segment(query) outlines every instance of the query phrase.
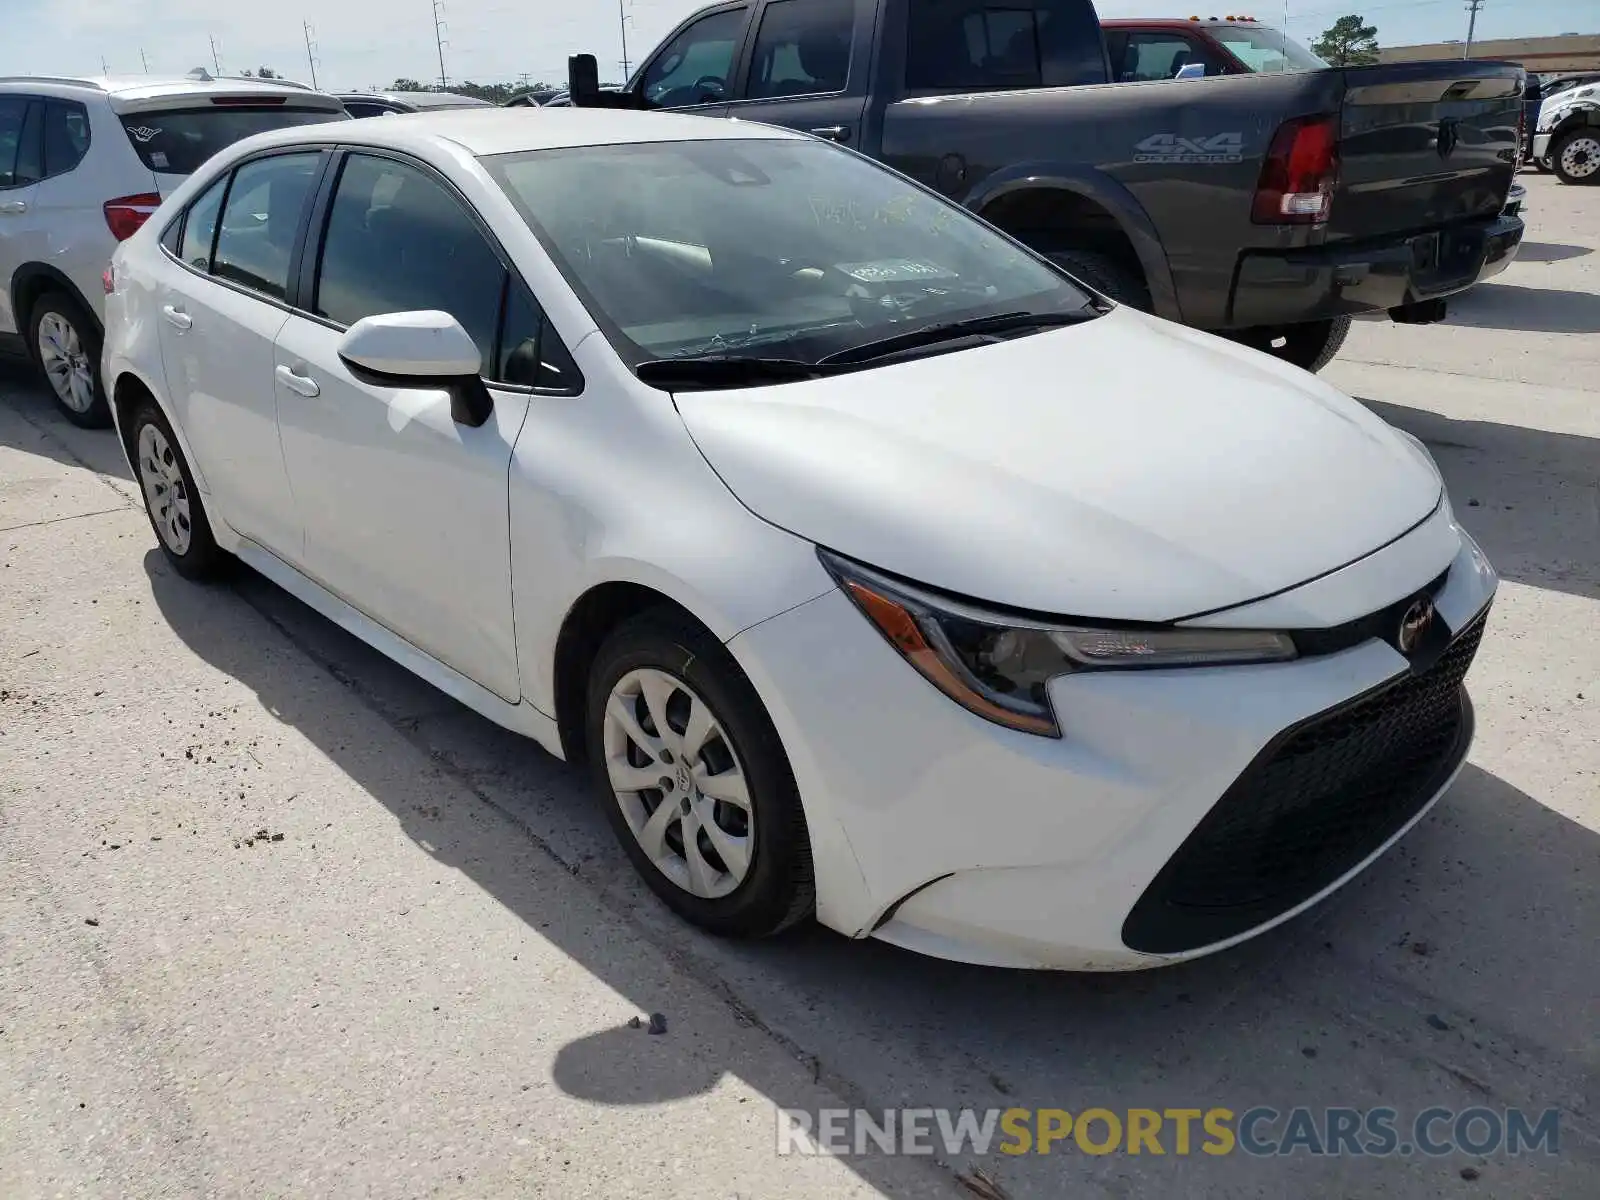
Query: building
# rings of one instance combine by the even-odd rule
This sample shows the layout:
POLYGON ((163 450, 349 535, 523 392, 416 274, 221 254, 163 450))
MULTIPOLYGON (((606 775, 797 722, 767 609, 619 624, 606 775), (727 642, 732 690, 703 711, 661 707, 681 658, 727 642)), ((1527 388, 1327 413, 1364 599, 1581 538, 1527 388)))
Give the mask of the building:
MULTIPOLYGON (((1554 37, 1502 39, 1473 42, 1471 57, 1514 61, 1537 73, 1591 70, 1600 70, 1600 34, 1570 34, 1554 37)), ((1460 40, 1442 43, 1384 48, 1380 50, 1380 62, 1449 59, 1460 59, 1465 48, 1460 40)))

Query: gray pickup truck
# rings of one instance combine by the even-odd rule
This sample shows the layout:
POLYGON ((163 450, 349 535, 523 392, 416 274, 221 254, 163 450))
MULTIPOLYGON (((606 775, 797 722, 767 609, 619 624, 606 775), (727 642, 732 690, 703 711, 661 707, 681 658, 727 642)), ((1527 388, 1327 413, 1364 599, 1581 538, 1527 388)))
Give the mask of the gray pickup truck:
POLYGON ((592 55, 572 59, 571 96, 575 106, 665 109, 784 125, 828 138, 884 162, 967 207, 1111 297, 1196 328, 1222 333, 1315 371, 1336 355, 1355 313, 1386 311, 1398 323, 1442 320, 1446 298, 1505 268, 1516 254, 1524 224, 1503 210, 1515 171, 1523 71, 1509 64, 1451 60, 1220 76, 1195 80, 1113 83, 1099 17, 1090 0, 726 0, 689 16, 649 57, 621 91, 601 92, 592 55))

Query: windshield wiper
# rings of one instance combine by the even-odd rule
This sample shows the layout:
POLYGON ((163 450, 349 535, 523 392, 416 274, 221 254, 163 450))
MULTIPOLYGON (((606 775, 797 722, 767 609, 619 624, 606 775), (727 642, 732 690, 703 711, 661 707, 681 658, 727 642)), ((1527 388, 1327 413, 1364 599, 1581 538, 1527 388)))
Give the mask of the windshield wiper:
POLYGON ((869 342, 827 355, 818 362, 820 367, 857 364, 894 355, 903 351, 960 339, 1027 329, 1072 325, 1089 320, 1098 315, 1097 310, 1087 307, 1070 312, 1041 313, 1017 311, 930 325, 869 342))
POLYGON ((635 367, 635 375, 644 383, 682 389, 711 389, 812 379, 839 373, 846 367, 834 367, 787 358, 735 355, 708 355, 702 356, 645 361, 635 367))

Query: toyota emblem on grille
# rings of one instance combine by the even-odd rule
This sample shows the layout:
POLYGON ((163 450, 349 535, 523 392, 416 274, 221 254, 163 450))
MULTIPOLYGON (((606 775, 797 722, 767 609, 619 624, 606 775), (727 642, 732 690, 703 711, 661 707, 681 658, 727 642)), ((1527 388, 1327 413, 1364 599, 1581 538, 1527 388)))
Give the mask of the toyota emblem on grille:
POLYGON ((1435 618, 1435 609, 1431 600, 1424 598, 1418 600, 1409 607, 1402 618, 1398 633, 1397 643, 1400 651, 1408 655, 1414 652, 1430 628, 1435 618))

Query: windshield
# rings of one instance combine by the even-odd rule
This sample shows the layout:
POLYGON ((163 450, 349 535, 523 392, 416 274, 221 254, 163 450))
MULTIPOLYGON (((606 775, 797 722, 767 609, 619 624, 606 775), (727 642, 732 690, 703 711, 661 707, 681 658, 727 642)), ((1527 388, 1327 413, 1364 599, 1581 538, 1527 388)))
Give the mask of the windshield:
POLYGON ((752 352, 807 362, 924 326, 1020 310, 1054 314, 1084 310, 1090 297, 1063 275, 950 204, 866 160, 813 140, 688 141, 568 148, 490 157, 485 161, 618 352, 633 367, 646 360, 752 352))
POLYGON ((343 111, 286 107, 282 105, 256 107, 231 105, 217 108, 160 111, 140 111, 124 115, 121 119, 129 140, 147 168, 160 173, 190 174, 216 153, 249 136, 274 129, 350 118, 343 111))
POLYGON ((1212 27, 1209 32, 1230 52, 1254 73, 1267 73, 1326 69, 1329 64, 1283 33, 1269 27, 1227 27, 1212 27))

